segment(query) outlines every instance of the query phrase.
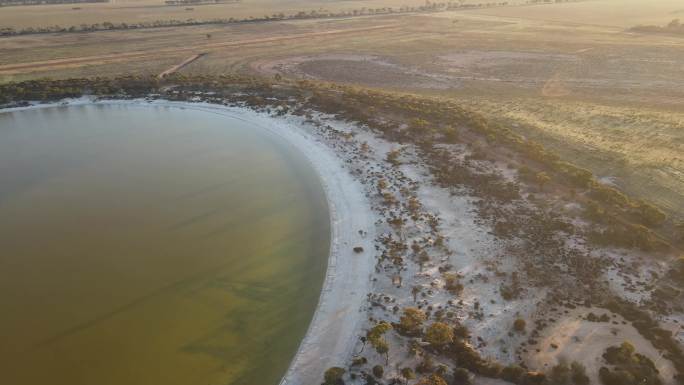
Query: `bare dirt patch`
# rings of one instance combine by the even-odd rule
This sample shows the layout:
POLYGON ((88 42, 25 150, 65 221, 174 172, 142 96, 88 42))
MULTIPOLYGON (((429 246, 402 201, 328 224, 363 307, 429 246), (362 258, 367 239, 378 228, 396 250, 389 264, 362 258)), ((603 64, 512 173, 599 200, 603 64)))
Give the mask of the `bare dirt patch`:
POLYGON ((334 81, 392 88, 421 88, 444 89, 459 85, 449 81, 448 77, 441 74, 436 74, 410 68, 391 62, 384 58, 372 55, 338 54, 326 54, 322 55, 298 56, 275 60, 259 61, 252 64, 252 68, 259 72, 274 75, 278 73, 290 77, 334 81))
POLYGON ((529 352, 524 358, 527 364, 541 370, 547 370, 561 361, 569 362, 576 361, 582 363, 587 369, 587 373, 595 384, 599 384, 598 373, 599 368, 605 365, 602 355, 608 347, 620 345, 625 341, 629 341, 635 346, 637 351, 652 359, 666 384, 673 383, 673 376, 675 371, 670 361, 663 358, 661 353, 656 350, 651 343, 643 338, 634 327, 619 316, 610 314, 607 310, 592 308, 578 308, 560 316, 557 322, 551 324, 542 334, 537 345, 529 348, 529 352), (584 319, 591 311, 598 316, 606 314, 611 318, 608 322, 594 322, 584 319))

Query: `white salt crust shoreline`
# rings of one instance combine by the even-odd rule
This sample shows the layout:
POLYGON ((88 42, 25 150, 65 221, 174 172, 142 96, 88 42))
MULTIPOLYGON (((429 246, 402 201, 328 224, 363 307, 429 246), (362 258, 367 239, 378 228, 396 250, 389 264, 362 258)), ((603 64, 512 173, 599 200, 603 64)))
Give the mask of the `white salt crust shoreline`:
POLYGON ((4 109, 0 112, 8 112, 39 108, 82 105, 124 105, 138 107, 150 106, 188 109, 221 115, 248 123, 284 140, 306 157, 318 175, 324 190, 329 210, 331 234, 330 249, 326 274, 318 304, 308 330, 279 385, 317 384, 322 381, 323 371, 332 366, 344 366, 352 355, 357 340, 356 335, 361 328, 366 314, 362 309, 367 293, 371 291, 371 276, 375 263, 371 253, 375 236, 375 222, 379 217, 372 209, 361 183, 350 174, 337 154, 312 133, 313 127, 302 118, 291 116, 277 118, 242 107, 231 107, 208 103, 134 100, 111 100, 97 101, 87 98, 79 98, 56 103, 36 104, 29 106, 4 109), (353 248, 358 246, 363 247, 364 253, 354 253, 353 248))

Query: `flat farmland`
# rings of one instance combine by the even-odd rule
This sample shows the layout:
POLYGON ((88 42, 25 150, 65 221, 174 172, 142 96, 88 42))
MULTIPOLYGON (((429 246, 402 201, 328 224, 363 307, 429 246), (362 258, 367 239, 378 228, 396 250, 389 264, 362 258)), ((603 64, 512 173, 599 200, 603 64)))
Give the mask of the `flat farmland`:
POLYGON ((389 0, 337 1, 315 0, 311 1, 297 0, 280 1, 268 0, 252 0, 200 5, 167 6, 163 0, 115 0, 107 3, 20 6, 0 7, 0 27, 26 28, 31 27, 44 27, 43 20, 50 20, 50 25, 66 26, 107 22, 116 23, 128 23, 151 22, 162 20, 185 20, 189 19, 202 20, 232 18, 239 19, 256 18, 281 13, 288 15, 300 12, 322 11, 337 12, 364 8, 377 8, 425 5, 423 1, 415 0, 389 0))
POLYGON ((676 18, 684 18, 684 3, 678 0, 659 0, 653 1, 631 0, 602 0, 587 2, 573 2, 556 4, 552 7, 540 5, 525 7, 511 7, 468 11, 475 14, 488 15, 518 19, 524 19, 565 23, 575 25, 582 24, 587 25, 610 26, 627 28, 642 24, 663 25, 676 18))

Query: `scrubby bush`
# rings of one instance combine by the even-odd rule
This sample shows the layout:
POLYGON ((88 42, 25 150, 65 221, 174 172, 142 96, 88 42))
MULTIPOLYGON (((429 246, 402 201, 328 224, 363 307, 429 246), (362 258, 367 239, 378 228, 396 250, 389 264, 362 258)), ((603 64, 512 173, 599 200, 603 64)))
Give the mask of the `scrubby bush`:
POLYGON ((470 385, 472 384, 471 375, 469 371, 463 368, 455 368, 453 372, 453 376, 454 384, 457 385, 470 385))
POLYGON ((570 368, 565 362, 561 362, 551 368, 547 376, 550 383, 556 385, 571 385, 571 375, 570 368))
POLYGON ((401 372, 401 375, 405 380, 407 384, 409 380, 415 379, 415 374, 413 370, 409 367, 404 367, 406 368, 401 369, 400 374, 401 372))
POLYGON ((384 368, 380 365, 375 365, 374 367, 373 365, 372 371, 373 375, 377 378, 382 378, 384 374, 384 368))
POLYGON ((342 378, 346 371, 340 367, 331 367, 325 371, 324 376, 324 385, 344 385, 344 382, 342 378))
POLYGON ((613 371, 607 367, 602 367, 599 372, 599 377, 604 385, 661 385, 662 381, 659 377, 659 373, 652 360, 645 356, 635 352, 635 348, 630 342, 625 342, 621 345, 607 348, 603 356, 606 362, 614 367, 613 371))
POLYGON ((421 374, 428 374, 433 372, 434 370, 434 363, 431 356, 429 355, 425 355, 423 359, 416 367, 416 372, 420 373, 421 374))
POLYGON ((459 295, 463 291, 464 287, 459 281, 458 275, 451 273, 444 273, 443 276, 445 283, 445 289, 451 293, 455 295, 459 295))
POLYGON ((440 322, 436 322, 429 326, 425 334, 425 340, 429 343, 435 348, 440 349, 450 343, 454 340, 454 336, 453 329, 448 325, 444 323, 440 322))
POLYGON ((520 318, 519 318, 515 320, 513 324, 513 329, 517 332, 521 333, 525 331, 526 326, 526 322, 524 319, 520 318))
POLYGON ((413 307, 409 307, 404 309, 404 314, 400 318, 400 322, 396 326, 397 331, 404 335, 413 336, 417 336, 422 334, 423 323, 426 319, 425 313, 421 310, 413 307))
POLYGON ((523 376, 527 371, 521 367, 517 365, 510 365, 502 369, 501 373, 501 377, 503 380, 511 382, 516 384, 520 382, 523 376))
POLYGON ((575 385, 588 385, 590 382, 590 380, 586 373, 586 367, 579 362, 573 361, 570 366, 572 383, 575 385))

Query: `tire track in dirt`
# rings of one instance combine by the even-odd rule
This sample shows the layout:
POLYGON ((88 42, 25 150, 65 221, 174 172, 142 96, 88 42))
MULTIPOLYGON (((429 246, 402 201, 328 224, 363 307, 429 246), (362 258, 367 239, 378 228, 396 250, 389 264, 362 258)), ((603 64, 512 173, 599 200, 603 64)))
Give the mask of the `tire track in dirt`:
POLYGON ((196 54, 186 59, 182 62, 176 65, 175 65, 159 74, 158 77, 160 79, 170 75, 178 71, 191 63, 204 56, 208 54, 206 53, 199 53, 201 54, 196 54))

